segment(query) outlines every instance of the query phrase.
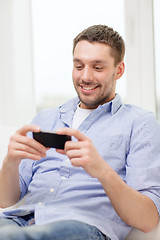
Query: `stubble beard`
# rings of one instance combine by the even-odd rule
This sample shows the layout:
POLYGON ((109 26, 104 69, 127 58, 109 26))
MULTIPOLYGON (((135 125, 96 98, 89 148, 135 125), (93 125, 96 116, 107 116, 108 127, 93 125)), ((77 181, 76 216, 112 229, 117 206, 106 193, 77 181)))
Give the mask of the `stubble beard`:
POLYGON ((103 105, 105 103, 109 102, 111 99, 111 94, 113 87, 113 85, 109 92, 104 95, 104 93, 98 94, 100 95, 92 96, 91 97, 84 94, 84 95, 77 92, 79 91, 75 88, 76 91, 79 98, 81 102, 84 105, 89 109, 97 108, 99 105, 103 105))
MULTIPOLYGON (((74 87, 81 102, 82 103, 89 109, 97 108, 99 105, 103 105, 103 104, 108 102, 112 100, 113 99, 114 85, 114 73, 113 75, 110 84, 108 84, 108 88, 106 85, 104 88, 105 90, 106 88, 106 92, 102 89, 102 93, 101 90, 99 94, 100 95, 90 96, 87 94, 83 94, 81 91, 81 84, 86 84, 84 85, 91 86, 95 85, 99 88, 102 88, 103 85, 90 82, 87 83, 83 82, 78 83, 76 84, 73 80, 74 87)), ((115 94, 114 95, 115 97, 115 94)))

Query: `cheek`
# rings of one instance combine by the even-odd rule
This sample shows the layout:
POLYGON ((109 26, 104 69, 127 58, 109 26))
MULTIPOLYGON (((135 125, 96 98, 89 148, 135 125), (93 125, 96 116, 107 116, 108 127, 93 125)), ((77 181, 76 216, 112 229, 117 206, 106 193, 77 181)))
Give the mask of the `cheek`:
POLYGON ((109 76, 103 73, 99 73, 101 74, 95 74, 95 78, 99 83, 103 85, 107 85, 109 80, 109 76))
POLYGON ((114 82, 113 76, 105 76, 107 75, 103 76, 100 78, 99 77, 99 82, 101 85, 102 89, 106 92, 106 91, 110 91, 111 88, 112 90, 115 84, 115 80, 114 82))
POLYGON ((73 81, 74 81, 80 77, 79 75, 80 75, 77 71, 73 70, 72 73, 72 77, 73 81))
POLYGON ((72 70, 72 80, 74 77, 74 70, 72 70))
POLYGON ((79 76, 74 70, 72 73, 72 79, 74 87, 76 88, 78 84, 79 80, 79 76))

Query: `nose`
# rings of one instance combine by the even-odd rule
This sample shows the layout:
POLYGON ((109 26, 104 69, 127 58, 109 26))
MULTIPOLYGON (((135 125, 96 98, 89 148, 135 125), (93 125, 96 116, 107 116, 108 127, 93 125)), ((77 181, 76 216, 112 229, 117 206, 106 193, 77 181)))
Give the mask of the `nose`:
POLYGON ((92 81, 93 77, 93 73, 91 68, 89 66, 85 66, 82 71, 81 79, 86 82, 92 81))

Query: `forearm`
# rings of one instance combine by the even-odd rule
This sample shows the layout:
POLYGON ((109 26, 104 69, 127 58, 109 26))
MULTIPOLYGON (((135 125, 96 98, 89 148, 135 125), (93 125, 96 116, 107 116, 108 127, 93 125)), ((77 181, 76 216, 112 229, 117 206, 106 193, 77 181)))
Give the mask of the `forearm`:
POLYGON ((11 162, 7 161, 7 156, 4 160, 0 173, 0 207, 3 208, 8 207, 15 204, 19 199, 20 195, 19 175, 19 165, 14 163, 9 163, 11 162))
POLYGON ((28 158, 26 159, 40 160, 41 158, 46 156, 46 150, 47 150, 44 146, 33 139, 26 136, 29 131, 35 132, 39 132, 40 128, 38 126, 34 125, 27 125, 16 131, 16 132, 12 137, 11 135, 10 141, 8 147, 8 152, 4 160, 2 168, 0 172, 0 207, 4 208, 10 206, 14 204, 19 200, 20 194, 19 173, 19 165, 22 159, 28 158))
POLYGON ((157 225, 159 218, 158 212, 152 200, 148 197, 133 189, 126 184, 115 171, 106 165, 106 167, 103 167, 103 174, 100 175, 99 179, 103 187, 113 206, 113 207, 122 220, 132 227, 135 227, 145 232, 149 232, 150 231, 157 225))

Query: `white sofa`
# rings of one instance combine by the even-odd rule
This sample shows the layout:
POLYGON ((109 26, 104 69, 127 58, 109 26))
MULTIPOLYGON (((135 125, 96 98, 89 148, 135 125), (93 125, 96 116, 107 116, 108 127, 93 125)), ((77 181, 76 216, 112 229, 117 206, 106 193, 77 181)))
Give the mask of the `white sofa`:
POLYGON ((137 229, 133 228, 130 233, 125 240, 160 240, 160 221, 159 223, 155 229, 148 233, 144 233, 140 231, 137 229))
MULTIPOLYGON (((16 130, 17 127, 13 126, 6 126, 0 125, 0 167, 1 167, 3 159, 7 151, 7 148, 10 137, 16 130)), ((160 240, 160 222, 157 227, 152 231, 149 233, 144 233, 140 231, 137 229, 132 229, 130 233, 125 240, 160 240)), ((0 209, 1 212, 3 210, 1 209, 0 209)))

